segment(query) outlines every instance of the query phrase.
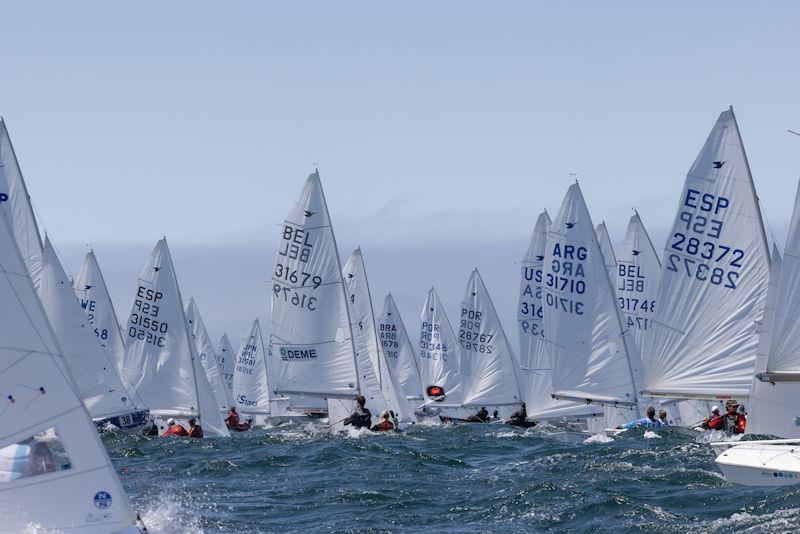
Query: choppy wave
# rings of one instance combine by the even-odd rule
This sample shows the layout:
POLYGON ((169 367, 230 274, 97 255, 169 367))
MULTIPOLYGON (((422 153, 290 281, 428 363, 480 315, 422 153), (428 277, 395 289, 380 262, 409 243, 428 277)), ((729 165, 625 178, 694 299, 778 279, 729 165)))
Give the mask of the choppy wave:
POLYGON ((195 441, 138 437, 116 432, 104 438, 124 486, 151 532, 350 532, 373 531, 412 532, 520 532, 543 531, 599 532, 795 532, 800 530, 800 488, 749 488, 728 484, 715 467, 713 450, 693 438, 668 429, 659 432, 660 439, 646 439, 643 431, 629 431, 611 440, 595 439, 580 445, 563 443, 537 431, 476 425, 437 426, 415 425, 409 432, 376 434, 360 431, 336 435, 320 424, 290 424, 241 434, 232 438, 195 441))

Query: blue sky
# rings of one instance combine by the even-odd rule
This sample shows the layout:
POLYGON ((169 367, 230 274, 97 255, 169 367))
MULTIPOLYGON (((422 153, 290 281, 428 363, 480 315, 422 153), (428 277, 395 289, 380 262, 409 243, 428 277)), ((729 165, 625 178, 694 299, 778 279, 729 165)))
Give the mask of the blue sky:
POLYGON ((393 5, 371 2, 106 3, 20 2, 3 5, 1 18, 3 51, 0 112, 6 119, 39 217, 71 271, 77 272, 86 243, 93 243, 123 321, 131 301, 136 277, 158 237, 168 236, 185 297, 194 294, 213 336, 225 330, 238 340, 253 315, 268 316, 267 286, 280 224, 314 164, 318 162, 343 258, 355 245, 362 245, 378 308, 386 291, 393 291, 412 332, 428 286, 436 285, 450 310, 457 308, 472 267, 479 267, 507 325, 513 321, 518 280, 514 263, 524 252, 538 212, 545 207, 554 215, 576 171, 596 224, 604 218, 617 245, 635 205, 659 248, 673 216, 684 175, 721 110, 734 105, 767 219, 782 246, 800 172, 800 138, 786 133, 787 128, 800 129, 800 71, 797 67, 799 5, 793 2, 653 3, 557 2, 409 2, 393 5))

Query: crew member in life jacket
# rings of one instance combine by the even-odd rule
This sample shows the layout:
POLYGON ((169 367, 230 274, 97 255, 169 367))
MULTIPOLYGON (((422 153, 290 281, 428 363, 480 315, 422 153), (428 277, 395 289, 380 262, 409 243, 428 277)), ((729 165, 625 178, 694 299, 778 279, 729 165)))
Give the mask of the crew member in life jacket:
POLYGON ((189 426, 188 437, 193 438, 203 438, 203 432, 202 427, 198 424, 196 424, 196 420, 194 418, 190 418, 188 421, 189 426))
POLYGON ((720 415, 720 411, 719 406, 715 405, 712 408, 712 412, 711 416, 707 418, 701 425, 702 428, 709 430, 719 430, 723 429, 724 425, 724 418, 720 415))
POLYGON ((188 433, 184 427, 180 424, 176 422, 175 418, 170 418, 167 422, 168 427, 161 435, 161 437, 176 436, 187 437, 188 433))
POLYGON ((658 416, 658 420, 661 424, 662 427, 666 427, 671 425, 672 423, 668 418, 668 416, 666 410, 662 409, 659 412, 658 416))
POLYGON ((378 432, 393 430, 396 428, 390 419, 390 415, 388 411, 383 411, 380 416, 379 423, 373 426, 370 430, 378 432))
POLYGON ((228 429, 235 430, 240 421, 238 413, 236 412, 236 408, 232 406, 229 411, 228 415, 225 420, 225 423, 228 429))
POLYGON ((399 421, 396 416, 395 412, 392 410, 389 411, 389 416, 390 420, 394 426, 395 429, 399 429, 399 421))
POLYGON ((142 435, 149 437, 159 436, 159 430, 158 426, 155 422, 151 415, 151 417, 149 421, 149 425, 145 427, 142 431, 142 435))
POLYGON ((647 417, 635 420, 634 420, 617 427, 619 429, 629 429, 640 426, 649 429, 660 428, 664 425, 655 417, 656 413, 655 409, 652 405, 647 408, 647 417))
POLYGON ((471 416, 466 419, 471 422, 485 423, 489 421, 489 413, 485 406, 482 406, 476 414, 471 416))
POLYGON ((724 424, 723 429, 727 432, 734 434, 740 434, 745 432, 746 422, 746 418, 744 412, 744 408, 739 406, 735 401, 729 400, 727 404, 727 411, 724 417, 724 424))
POLYGON ((356 410, 347 418, 343 422, 344 425, 350 425, 356 428, 371 428, 371 413, 365 406, 366 400, 364 396, 360 395, 356 397, 356 410))

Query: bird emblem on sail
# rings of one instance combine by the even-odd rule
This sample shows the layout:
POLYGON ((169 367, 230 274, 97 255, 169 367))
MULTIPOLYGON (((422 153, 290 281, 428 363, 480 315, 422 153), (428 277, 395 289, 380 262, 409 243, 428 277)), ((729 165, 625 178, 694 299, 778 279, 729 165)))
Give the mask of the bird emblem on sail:
POLYGON ((315 212, 309 210, 305 210, 304 213, 305 217, 308 218, 312 216, 315 212))
POLYGON ((155 273, 156 271, 157 273, 160 269, 160 267, 156 266, 154 268, 155 273))
POLYGON ((86 290, 88 290, 95 286, 89 285, 85 285, 84 288, 86 290))
POLYGON ((542 255, 537 255, 536 258, 537 261, 542 261, 544 260, 544 256, 542 255))
POLYGON ((632 250, 632 254, 635 256, 638 256, 639 255, 641 251, 637 250, 633 249, 635 250, 632 250))
POLYGON ((566 225, 567 229, 571 229, 577 224, 574 222, 567 222, 566 225))
POLYGON ((715 169, 721 169, 725 162, 723 161, 715 161, 713 162, 712 162, 715 169))

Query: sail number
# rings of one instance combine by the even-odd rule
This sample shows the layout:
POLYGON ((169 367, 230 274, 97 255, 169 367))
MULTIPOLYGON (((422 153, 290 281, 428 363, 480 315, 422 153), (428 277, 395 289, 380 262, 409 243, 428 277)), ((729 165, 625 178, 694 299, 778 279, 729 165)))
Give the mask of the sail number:
POLYGON ((490 354, 494 352, 494 347, 491 342, 495 335, 481 332, 482 318, 482 312, 464 307, 462 306, 459 335, 459 342, 464 349, 471 352, 490 354))
POLYGON ((448 344, 441 341, 440 330, 440 325, 436 324, 432 324, 424 321, 421 328, 419 342, 420 354, 420 358, 433 360, 436 361, 440 360, 446 362, 448 361, 448 352, 449 348, 448 344))
POLYGON ((283 298, 283 302, 290 303, 295 306, 308 309, 310 311, 316 311, 317 298, 309 296, 290 287, 283 286, 276 283, 273 286, 273 292, 278 299, 283 298))
POLYGON ((322 284, 322 280, 320 276, 314 276, 310 273, 295 270, 291 270, 278 262, 274 275, 274 278, 294 284, 300 283, 302 287, 309 285, 313 286, 313 288, 317 288, 322 284))
POLYGON ((279 246, 278 256, 284 256, 288 259, 295 259, 304 263, 308 262, 314 245, 311 238, 312 234, 306 230, 299 228, 294 228, 288 225, 284 225, 282 236, 283 243, 279 246))
POLYGON ((237 358, 237 362, 236 371, 242 374, 253 375, 254 367, 256 363, 255 356, 254 356, 257 351, 257 346, 251 344, 247 344, 237 358))
POLYGON ((584 302, 571 297, 575 295, 579 298, 586 290, 584 261, 588 260, 588 252, 587 247, 564 244, 558 242, 553 245, 551 262, 544 277, 545 293, 542 301, 543 305, 567 313, 578 315, 584 315, 584 302), (560 296, 556 293, 564 295, 570 296, 560 296))
POLYGON ((680 213, 678 219, 682 224, 678 232, 673 233, 669 244, 670 249, 680 253, 670 252, 667 258, 667 270, 674 272, 684 272, 690 278, 731 289, 736 289, 745 254, 744 250, 725 245, 718 242, 724 227, 724 221, 720 219, 732 204, 728 198, 688 188, 682 205, 687 209, 680 213))
POLYGON ((164 336, 168 331, 168 323, 158 320, 160 308, 156 303, 163 298, 163 294, 158 291, 139 286, 137 290, 137 297, 134 302, 134 310, 129 317, 128 326, 128 333, 129 337, 150 343, 160 348, 164 348, 166 344, 166 337, 164 336))

